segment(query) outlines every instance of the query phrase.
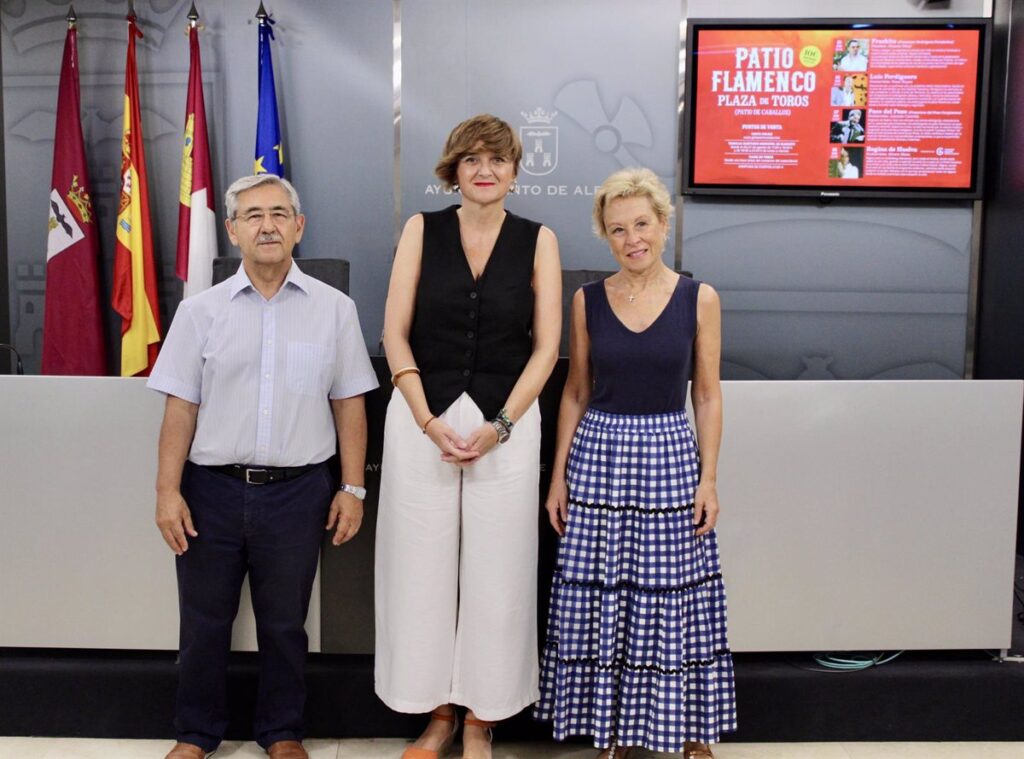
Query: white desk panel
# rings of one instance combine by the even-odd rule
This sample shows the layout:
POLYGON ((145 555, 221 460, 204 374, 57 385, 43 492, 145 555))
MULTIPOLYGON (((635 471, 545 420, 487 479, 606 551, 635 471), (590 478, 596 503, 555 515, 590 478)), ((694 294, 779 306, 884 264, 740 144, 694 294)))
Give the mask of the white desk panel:
POLYGON ((1012 596, 1020 458, 1022 391, 1021 381, 726 382, 724 386, 725 430, 719 470, 720 536, 730 615, 731 646, 736 650, 817 650, 1009 648, 1012 622, 1012 596))
MULTIPOLYGON (((0 646, 147 649, 177 649, 178 619, 174 557, 155 527, 156 444, 163 410, 163 396, 146 389, 143 378, 19 377, 1 376, 0 385, 0 646)), ((233 635, 235 650, 257 650, 247 581, 233 635)), ((306 624, 313 652, 320 648, 319 575, 306 624)))
MULTIPOLYGON (((726 423, 719 475, 719 493, 723 509, 719 529, 730 608, 731 643, 734 651, 989 648, 1009 647, 1023 383, 1018 381, 873 382, 724 382, 726 423)), ((173 559, 153 524, 153 487, 162 397, 145 389, 140 379, 0 376, 0 646, 172 649, 177 647, 177 614, 173 559)), ((253 649, 255 638, 247 599, 234 635, 236 649, 253 649)), ((315 590, 307 626, 312 650, 319 650, 319 592, 315 590)))

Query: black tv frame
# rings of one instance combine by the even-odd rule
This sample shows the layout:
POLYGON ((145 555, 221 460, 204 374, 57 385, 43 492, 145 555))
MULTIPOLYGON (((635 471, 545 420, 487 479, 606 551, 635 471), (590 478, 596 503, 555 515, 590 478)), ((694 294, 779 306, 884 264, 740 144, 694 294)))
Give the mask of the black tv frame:
POLYGON ((987 125, 992 36, 992 20, 987 18, 966 17, 934 19, 930 18, 868 19, 837 18, 792 20, 782 19, 693 19, 686 22, 685 100, 680 114, 679 135, 680 172, 678 190, 681 195, 692 197, 708 196, 817 198, 823 200, 842 199, 914 199, 973 200, 982 199, 984 192, 984 166, 987 125), (730 184, 695 184, 692 177, 695 119, 695 93, 698 56, 696 51, 699 33, 704 30, 797 29, 832 30, 843 32, 871 29, 897 29, 902 28, 931 29, 959 28, 980 30, 975 116, 972 151, 970 188, 913 188, 859 184, 855 187, 828 185, 730 184))

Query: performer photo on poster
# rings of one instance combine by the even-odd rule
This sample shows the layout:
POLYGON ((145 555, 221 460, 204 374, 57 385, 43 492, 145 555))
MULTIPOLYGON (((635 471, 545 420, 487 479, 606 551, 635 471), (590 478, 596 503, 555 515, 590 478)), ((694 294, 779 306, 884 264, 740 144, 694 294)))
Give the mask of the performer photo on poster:
POLYGON ((848 74, 844 76, 836 74, 830 97, 831 105, 843 107, 857 106, 862 107, 867 104, 867 86, 868 78, 866 74, 848 74))
POLYGON ((829 162, 828 177, 847 180, 852 179, 861 179, 862 173, 864 148, 844 147, 842 148, 833 148, 833 157, 829 162))
POLYGON ((842 118, 831 123, 830 134, 830 142, 847 144, 852 143, 864 143, 866 134, 866 115, 863 109, 844 109, 841 114, 842 118))
POLYGON ((868 69, 868 42, 863 39, 851 39, 847 40, 837 39, 835 45, 835 50, 833 58, 835 70, 846 72, 862 72, 868 69))

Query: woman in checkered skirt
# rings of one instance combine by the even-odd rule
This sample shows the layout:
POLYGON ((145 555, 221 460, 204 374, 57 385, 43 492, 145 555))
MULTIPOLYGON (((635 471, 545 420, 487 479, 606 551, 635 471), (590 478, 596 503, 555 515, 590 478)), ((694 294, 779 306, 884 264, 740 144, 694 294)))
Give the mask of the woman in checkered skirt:
POLYGON ((650 169, 625 169, 610 176, 595 194, 594 229, 609 245, 620 271, 576 291, 572 307, 570 368, 560 407, 554 471, 546 505, 552 525, 561 537, 553 584, 536 717, 554 721, 554 738, 591 735, 602 759, 622 759, 635 746, 658 752, 682 752, 685 757, 712 757, 710 745, 737 728, 732 663, 726 636, 726 602, 714 529, 718 515, 716 472, 722 425, 720 381, 720 304, 712 287, 674 273, 661 259, 673 208, 666 188, 650 169), (687 419, 684 400, 691 375, 696 436, 687 419))

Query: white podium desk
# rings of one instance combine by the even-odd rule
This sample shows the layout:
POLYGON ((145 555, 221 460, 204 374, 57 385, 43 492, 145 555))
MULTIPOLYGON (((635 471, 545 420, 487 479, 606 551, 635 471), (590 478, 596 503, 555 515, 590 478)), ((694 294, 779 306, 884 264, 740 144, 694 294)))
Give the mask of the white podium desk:
MULTIPOLYGON (((724 382, 725 426, 719 473, 720 537, 729 603, 731 642, 734 651, 1009 648, 1024 382, 1016 381, 724 382)), ((145 389, 143 380, 110 378, 2 377, 0 386, 0 647, 75 647, 133 649, 177 648, 177 599, 172 556, 153 523, 157 435, 163 407, 162 397, 145 389)), ((235 632, 235 648, 253 649, 255 638, 246 592, 235 632)), ((320 650, 319 593, 315 591, 307 625, 312 651, 320 650)))

